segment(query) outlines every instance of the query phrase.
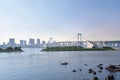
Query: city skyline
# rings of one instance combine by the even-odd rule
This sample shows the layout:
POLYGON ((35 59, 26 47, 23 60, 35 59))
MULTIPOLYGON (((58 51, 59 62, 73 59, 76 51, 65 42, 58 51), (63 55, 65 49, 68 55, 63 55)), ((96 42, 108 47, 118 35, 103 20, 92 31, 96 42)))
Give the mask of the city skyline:
POLYGON ((16 39, 14 38, 9 38, 9 41, 5 43, 4 41, 3 44, 0 44, 0 48, 12 47, 16 47, 29 48, 40 48, 45 46, 46 45, 46 41, 42 41, 39 39, 30 38, 29 40, 19 40, 19 43, 16 43, 16 39))
MULTIPOLYGON (((9 38, 15 38, 17 43, 22 39, 28 40, 31 37, 36 39, 39 38, 42 40, 48 41, 50 37, 54 38, 57 41, 65 41, 77 36, 77 33, 82 33, 84 37, 90 40, 120 40, 120 35, 119 37, 120 31, 120 9, 119 0, 98 0, 50 0, 1 0, 0 3, 0 33, 0 45, 4 42, 8 42, 9 38)), ((77 39, 72 39, 75 40, 77 39)))
MULTIPOLYGON (((22 39, 18 41, 20 42, 16 42, 16 38, 10 38, 7 40, 9 41, 4 44, 9 44, 9 42, 12 42, 12 45, 14 43, 18 44, 26 42, 24 43, 27 44, 32 44, 29 42, 32 42, 34 44, 41 44, 42 41, 38 38, 37 39, 31 38, 27 39, 29 40, 22 39)), ((44 41, 44 40, 43 39, 43 41, 44 41)), ((4 43, 4 42, 3 41, 3 43, 4 43)))

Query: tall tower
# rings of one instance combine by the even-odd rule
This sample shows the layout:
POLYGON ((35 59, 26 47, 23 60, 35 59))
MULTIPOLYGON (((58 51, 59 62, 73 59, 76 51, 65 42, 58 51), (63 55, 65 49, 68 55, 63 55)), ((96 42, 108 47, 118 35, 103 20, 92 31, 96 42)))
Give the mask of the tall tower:
POLYGON ((78 42, 82 42, 82 34, 80 33, 77 34, 78 38, 77 37, 78 41, 78 42))
POLYGON ((77 38, 78 42, 77 40, 77 46, 83 47, 82 46, 82 34, 80 33, 77 34, 77 38))

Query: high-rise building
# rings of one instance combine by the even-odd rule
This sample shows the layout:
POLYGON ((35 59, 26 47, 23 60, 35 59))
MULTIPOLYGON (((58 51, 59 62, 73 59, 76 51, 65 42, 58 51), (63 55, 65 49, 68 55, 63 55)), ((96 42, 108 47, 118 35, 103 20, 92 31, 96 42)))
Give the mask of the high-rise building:
POLYGON ((24 40, 24 45, 27 46, 27 42, 28 41, 24 40))
POLYGON ((29 40, 29 45, 30 47, 34 47, 35 45, 35 40, 31 38, 29 40))
POLYGON ((21 47, 24 46, 24 40, 20 40, 20 45, 21 47))
POLYGON ((15 38, 10 38, 8 44, 8 46, 13 47, 15 46, 15 38))
POLYGON ((37 39, 36 47, 40 47, 40 39, 37 39))
POLYGON ((26 45, 26 40, 20 40, 20 45, 21 47, 25 47, 26 45))
POLYGON ((41 46, 41 47, 45 47, 46 43, 46 41, 42 41, 41 46))

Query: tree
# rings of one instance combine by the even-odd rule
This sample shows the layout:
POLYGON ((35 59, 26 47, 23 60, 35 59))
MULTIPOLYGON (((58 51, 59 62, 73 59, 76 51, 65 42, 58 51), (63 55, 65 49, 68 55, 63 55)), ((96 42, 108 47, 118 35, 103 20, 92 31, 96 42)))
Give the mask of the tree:
POLYGON ((5 50, 9 51, 13 51, 13 48, 11 47, 9 47, 5 50))
POLYGON ((22 47, 15 47, 14 50, 17 51, 22 51, 21 48, 22 47))
POLYGON ((3 51, 2 47, 1 49, 0 47, 0 51, 3 51))

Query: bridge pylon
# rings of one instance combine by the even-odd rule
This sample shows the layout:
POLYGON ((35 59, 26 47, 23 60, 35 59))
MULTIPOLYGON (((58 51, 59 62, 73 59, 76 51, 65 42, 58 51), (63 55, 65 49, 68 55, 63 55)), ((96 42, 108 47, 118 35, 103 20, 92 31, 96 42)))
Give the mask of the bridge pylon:
POLYGON ((82 35, 83 34, 79 33, 77 35, 77 40, 78 42, 82 42, 82 35))
POLYGON ((83 34, 79 33, 77 35, 77 46, 82 46, 82 35, 83 34))

